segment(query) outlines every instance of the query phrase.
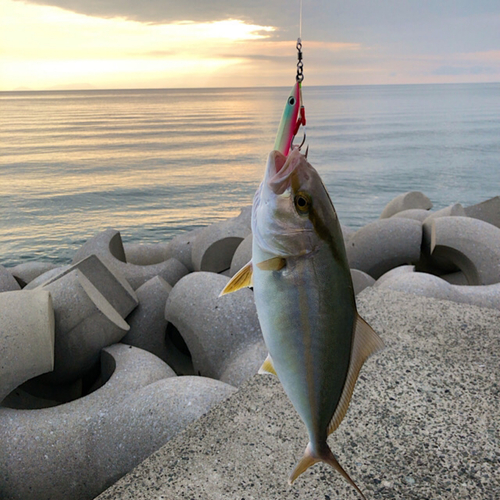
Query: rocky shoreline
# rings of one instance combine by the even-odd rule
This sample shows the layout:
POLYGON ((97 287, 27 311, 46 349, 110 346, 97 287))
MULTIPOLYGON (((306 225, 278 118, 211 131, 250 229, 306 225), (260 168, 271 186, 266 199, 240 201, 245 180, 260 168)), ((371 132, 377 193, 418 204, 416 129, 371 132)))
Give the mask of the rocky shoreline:
MULTIPOLYGON (((162 245, 123 245, 119 231, 108 229, 82 245, 70 266, 57 267, 40 262, 0 268, 0 440, 0 497, 7 499, 71 498, 85 500, 94 498, 160 448, 168 455, 197 425, 218 428, 224 442, 223 429, 210 420, 215 415, 233 411, 243 423, 240 398, 250 398, 258 416, 247 415, 250 427, 263 432, 257 421, 269 408, 255 391, 267 395, 285 408, 280 386, 264 377, 253 377, 266 356, 250 288, 221 298, 217 297, 227 282, 251 257, 250 207, 246 207, 238 217, 181 235, 162 245)), ((450 487, 436 495, 437 479, 412 492, 416 479, 384 487, 379 465, 366 466, 362 482, 378 498, 494 498, 490 484, 498 468, 498 351, 491 346, 500 339, 500 296, 500 196, 466 208, 458 204, 433 213, 431 201, 421 193, 409 191, 390 201, 378 220, 355 232, 343 227, 346 249, 361 312, 386 341, 393 339, 401 350, 391 366, 385 350, 363 371, 358 398, 339 431, 344 440, 345 459, 361 446, 348 437, 358 424, 348 421, 365 412, 372 419, 360 437, 362 443, 386 439, 394 423, 389 416, 396 397, 386 397, 395 387, 377 390, 377 367, 406 382, 406 391, 412 392, 411 380, 423 380, 420 371, 406 377, 406 370, 417 370, 416 358, 425 364, 419 368, 439 386, 453 388, 457 377, 481 377, 476 398, 491 398, 461 410, 444 389, 429 397, 439 420, 461 419, 470 443, 487 440, 471 461, 483 460, 471 473, 463 456, 459 460, 465 471, 456 470, 456 451, 442 453, 441 462, 448 464, 450 487), (405 355, 425 345, 424 325, 438 341, 443 367, 435 366, 432 350, 413 359, 405 355), (449 361, 446 351, 449 341, 464 360, 462 365, 449 361), (457 334, 461 311, 474 311, 457 334), (468 428, 470 416, 487 435, 477 438, 476 429, 468 428), (474 366, 490 367, 497 366, 490 373, 474 366), (471 347, 472 335, 482 346, 471 347)), ((409 442, 436 425, 424 403, 422 420, 409 399, 404 417, 411 422, 409 442)), ((296 497, 286 485, 286 471, 280 470, 272 486, 261 483, 265 498, 284 498, 277 493, 283 487, 291 499, 296 497)), ((173 484, 190 483, 188 471, 169 458, 173 484)), ((279 455, 284 438, 272 431, 263 456, 279 455)), ((199 490, 200 498, 221 498, 220 485, 231 486, 217 475, 215 490, 199 490)), ((234 478, 234 488, 227 498, 258 498, 256 485, 250 497, 241 492, 241 479, 234 478)), ((136 491, 128 475, 114 493, 105 493, 103 498, 122 498, 119 488, 136 491)), ((180 488, 169 490, 172 498, 192 498, 180 488)), ((311 472, 319 489, 318 476, 331 476, 319 467, 311 472)), ((246 456, 241 447, 242 459, 252 472, 254 455, 246 456)), ((347 487, 334 479, 336 490, 355 496, 347 487)), ((291 422, 298 423, 291 408, 283 411, 291 422)), ((304 448, 302 428, 294 438, 304 448)), ((469 383, 462 382, 466 396, 471 398, 469 383)), ((166 481, 165 472, 158 476, 158 488, 166 481)), ((205 455, 217 445, 207 441, 205 455)), ((151 498, 143 491, 130 498, 151 498)), ((235 422, 222 419, 228 431, 235 422)), ((288 454, 285 469, 296 460, 288 454)), ((406 440, 399 436, 400 454, 406 440)), ((434 465, 426 472, 435 475, 434 465)))

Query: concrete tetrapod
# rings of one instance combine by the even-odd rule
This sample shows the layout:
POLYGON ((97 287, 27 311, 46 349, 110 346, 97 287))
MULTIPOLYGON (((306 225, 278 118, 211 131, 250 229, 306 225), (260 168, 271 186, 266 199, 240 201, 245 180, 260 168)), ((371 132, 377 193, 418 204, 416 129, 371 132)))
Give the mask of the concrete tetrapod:
POLYGON ((429 210, 433 205, 429 198, 422 193, 417 191, 412 191, 410 192, 402 193, 389 202, 383 210, 380 216, 380 219, 386 219, 396 214, 396 213, 411 209, 420 209, 429 210))
POLYGON ((375 284, 376 280, 366 273, 357 269, 350 269, 351 276, 352 278, 355 295, 356 295, 366 288, 375 284))
POLYGON ((438 277, 427 273, 412 272, 407 272, 392 276, 386 279, 381 283, 377 282, 376 286, 383 289, 387 289, 429 297, 474 305, 480 307, 500 310, 500 283, 483 286, 469 286, 453 285, 438 277))
POLYGON ((49 271, 58 267, 58 266, 52 263, 44 262, 25 262, 9 269, 9 270, 16 279, 23 287, 25 286, 39 276, 49 271))
POLYGON ((123 338, 122 342, 145 350, 154 354, 164 361, 168 363, 168 351, 165 339, 167 323, 164 315, 166 302, 172 287, 160 277, 156 276, 144 284, 136 290, 139 305, 127 318, 130 329, 123 338))
POLYGON ((434 212, 429 212, 428 215, 422 222, 424 224, 431 221, 433 219, 445 216, 466 216, 463 206, 459 203, 454 204, 434 212))
POLYGON ((66 265, 62 266, 56 267, 45 272, 41 274, 28 283, 22 290, 32 290, 44 284, 53 279, 53 278, 62 274, 72 266, 66 265))
POLYGON ((14 389, 27 380, 52 370, 54 365, 54 314, 50 295, 46 290, 26 291, 13 291, 0 293, 0 402, 14 389))
POLYGON ((257 372, 267 355, 258 320, 252 291, 246 288, 219 298, 219 294, 230 279, 214 273, 198 272, 189 275, 180 280, 172 290, 167 301, 165 312, 166 320, 173 324, 182 337, 190 352, 195 372, 207 377, 218 379, 238 387, 244 381, 257 372))
POLYGON ((207 271, 217 273, 224 271, 230 268, 233 255, 240 244, 251 232, 251 224, 250 219, 251 207, 245 207, 237 217, 231 218, 219 223, 213 224, 203 229, 194 241, 192 251, 192 256, 193 266, 195 271, 207 271))
POLYGON ((87 396, 67 404, 39 410, 0 408, 0 434, 4 439, 0 451, 0 495, 3 500, 39 500, 43 498, 54 500, 90 500, 146 458, 182 429, 205 413, 209 408, 234 393, 234 388, 218 381, 196 377, 177 377, 169 367, 155 356, 143 350, 121 344, 117 344, 103 350, 101 362, 105 385, 87 396))
POLYGON ((441 217, 424 224, 424 251, 429 252, 431 261, 435 262, 442 267, 443 263, 451 263, 459 268, 465 275, 470 285, 488 285, 500 282, 500 229, 481 220, 467 217, 441 217))
POLYGON ((168 243, 149 244, 133 243, 123 243, 126 262, 137 265, 151 265, 160 263, 166 260, 170 257, 167 252, 168 243))
POLYGON ((172 286, 183 276, 189 272, 182 263, 175 259, 169 259, 163 262, 156 264, 143 266, 127 263, 124 249, 121 238, 120 232, 113 229, 109 229, 98 234, 86 242, 77 252, 73 261, 73 264, 91 255, 96 255, 105 264, 109 267, 118 271, 129 283, 134 290, 150 279, 156 276, 160 276, 172 286))
POLYGON ((252 251, 253 235, 249 234, 240 244, 237 248, 232 259, 231 264, 229 275, 231 278, 235 274, 251 260, 252 255, 252 251))
POLYGON ((71 266, 64 268, 59 272, 52 275, 43 282, 43 286, 49 285, 75 270, 79 270, 106 299, 117 312, 124 318, 137 306, 138 302, 136 294, 129 284, 118 271, 105 265, 96 255, 92 255, 79 261, 71 266))
POLYGON ((57 384, 66 384, 74 381, 85 374, 98 361, 100 352, 102 348, 120 341, 129 329, 128 325, 120 315, 99 291, 79 269, 74 269, 42 287, 42 289, 51 293, 55 316, 55 357, 54 370, 50 373, 38 377, 42 383, 57 384))
POLYGON ((346 245, 346 250, 350 268, 361 270, 376 279, 386 272, 393 268, 401 265, 415 263, 420 259, 420 255, 422 236, 422 226, 419 221, 401 218, 390 218, 376 221, 367 225, 360 229, 351 237, 346 245))
POLYGON ((500 228, 500 196, 496 196, 490 199, 489 199, 477 204, 469 206, 464 208, 466 216, 482 220, 482 221, 487 222, 499 228, 500 228))
POLYGON ((424 209, 409 209, 396 213, 390 217, 397 218, 404 218, 416 220, 422 222, 432 213, 428 210, 424 209))
POLYGON ((10 270, 1 265, 0 266, 0 293, 3 292, 20 290, 21 286, 12 274, 10 270))
POLYGON ((192 254, 194 243, 197 237, 203 232, 205 228, 196 228, 196 229, 182 233, 176 236, 168 242, 168 251, 169 257, 177 259, 179 261, 191 272, 195 270, 193 265, 192 254))
POLYGON ((376 281, 373 286, 378 287, 386 281, 405 274, 415 272, 415 266, 411 265, 404 265, 392 269, 385 273, 380 277, 376 281))

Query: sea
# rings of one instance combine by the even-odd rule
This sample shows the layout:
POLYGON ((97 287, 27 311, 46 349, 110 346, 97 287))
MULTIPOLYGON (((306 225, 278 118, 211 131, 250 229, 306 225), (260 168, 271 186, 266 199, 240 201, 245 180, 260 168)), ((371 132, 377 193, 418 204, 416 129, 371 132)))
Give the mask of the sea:
MULTIPOLYGON (((30 261, 70 263, 76 250, 88 239, 109 227, 120 231, 123 241, 147 244, 164 242, 181 233, 237 215, 242 207, 250 205, 262 177, 268 154, 272 150, 280 117, 290 88, 171 89, 57 91, 35 92, 0 92, 0 265, 11 266, 30 261)), ((356 229, 377 219, 384 207, 393 197, 408 191, 423 191, 438 209, 459 202, 466 207, 500 194, 500 83, 470 84, 341 86, 313 87, 304 82, 303 95, 307 120, 306 135, 310 161, 320 173, 343 225, 356 229)))

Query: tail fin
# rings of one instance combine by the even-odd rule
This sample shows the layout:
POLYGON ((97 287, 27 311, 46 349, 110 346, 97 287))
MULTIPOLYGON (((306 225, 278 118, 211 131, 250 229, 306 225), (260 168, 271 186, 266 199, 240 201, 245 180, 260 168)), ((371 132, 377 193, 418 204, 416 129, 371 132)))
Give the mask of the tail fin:
POLYGON ((358 487, 339 463, 326 443, 320 453, 315 453, 312 451, 311 442, 307 446, 303 457, 296 466, 289 478, 289 484, 291 484, 304 472, 315 463, 322 462, 326 463, 339 472, 343 476, 345 480, 353 486, 360 495, 363 500, 366 500, 366 498, 358 487))

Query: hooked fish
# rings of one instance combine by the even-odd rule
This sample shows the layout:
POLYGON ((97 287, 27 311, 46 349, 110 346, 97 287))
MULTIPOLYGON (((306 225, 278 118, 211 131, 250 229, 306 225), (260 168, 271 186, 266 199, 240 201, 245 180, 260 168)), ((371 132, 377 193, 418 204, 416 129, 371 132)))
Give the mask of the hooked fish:
POLYGON ((296 147, 286 156, 276 150, 270 153, 264 178, 254 197, 252 213, 253 246, 251 261, 234 276, 220 294, 230 293, 246 286, 252 286, 260 325, 269 354, 260 371, 277 374, 286 393, 307 428, 309 442, 301 459, 290 476, 289 484, 316 462, 325 462, 335 469, 364 497, 360 490, 338 462, 327 443, 327 437, 339 426, 347 411, 360 369, 367 358, 384 346, 383 341, 357 313, 352 281, 339 222, 332 202, 318 173, 296 147))

